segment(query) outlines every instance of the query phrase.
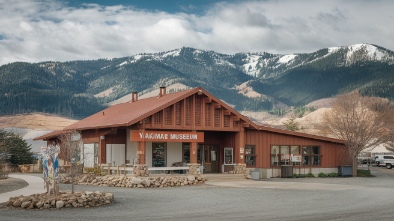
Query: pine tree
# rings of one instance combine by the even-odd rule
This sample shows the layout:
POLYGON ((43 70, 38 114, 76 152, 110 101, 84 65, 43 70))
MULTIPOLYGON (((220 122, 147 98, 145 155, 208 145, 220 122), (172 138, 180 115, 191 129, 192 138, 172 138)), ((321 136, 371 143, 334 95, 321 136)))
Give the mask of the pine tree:
POLYGON ((31 152, 31 148, 21 136, 13 133, 12 132, 0 131, 0 140, 2 141, 4 152, 8 157, 7 157, 6 161, 12 165, 30 164, 34 162, 33 153, 31 152))
POLYGON ((286 130, 294 131, 298 131, 299 129, 298 122, 296 122, 296 118, 295 115, 292 115, 290 119, 284 122, 283 123, 284 126, 286 130))

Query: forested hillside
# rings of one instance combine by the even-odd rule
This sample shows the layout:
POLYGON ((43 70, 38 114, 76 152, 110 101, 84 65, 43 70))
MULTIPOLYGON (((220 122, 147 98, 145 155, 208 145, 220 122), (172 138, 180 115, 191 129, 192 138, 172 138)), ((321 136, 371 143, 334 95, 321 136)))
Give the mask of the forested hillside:
POLYGON ((42 112, 77 118, 81 118, 101 110, 109 103, 134 91, 145 92, 164 86, 180 83, 189 87, 203 87, 238 110, 266 111, 293 106, 302 106, 312 101, 333 96, 356 89, 360 90, 363 94, 390 98, 394 99, 394 52, 378 46, 365 44, 359 44, 346 47, 339 47, 322 49, 313 53, 278 55, 267 53, 240 53, 228 55, 190 48, 182 48, 171 51, 152 54, 142 54, 121 58, 86 61, 26 63, 18 62, 0 66, 0 115, 20 114, 35 112, 42 112))

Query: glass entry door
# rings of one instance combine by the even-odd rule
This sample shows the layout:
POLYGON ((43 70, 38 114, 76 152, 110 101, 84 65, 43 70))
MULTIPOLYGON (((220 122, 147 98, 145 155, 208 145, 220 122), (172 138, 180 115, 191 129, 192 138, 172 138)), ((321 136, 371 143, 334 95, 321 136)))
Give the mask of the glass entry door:
POLYGON ((166 157, 167 159, 166 152, 166 143, 152 143, 152 166, 155 167, 165 167, 166 165, 166 157))
POLYGON ((197 162, 203 166, 203 173, 219 173, 219 150, 218 145, 210 145, 200 144, 198 145, 197 158, 197 162))

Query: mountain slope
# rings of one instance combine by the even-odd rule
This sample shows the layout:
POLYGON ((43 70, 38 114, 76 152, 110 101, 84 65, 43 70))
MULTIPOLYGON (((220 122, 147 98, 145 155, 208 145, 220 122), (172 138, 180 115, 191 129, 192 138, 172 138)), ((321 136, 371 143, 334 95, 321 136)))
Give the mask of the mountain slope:
POLYGON ((229 55, 190 48, 183 48, 165 52, 150 54, 141 54, 129 57, 86 61, 26 63, 18 62, 0 66, 0 102, 1 108, 0 115, 36 112, 43 112, 78 118, 84 117, 100 110, 110 103, 127 95, 134 91, 148 93, 162 86, 177 84, 189 87, 203 87, 238 110, 269 110, 291 106, 302 106, 315 100, 330 97, 356 89, 367 95, 394 98, 394 52, 378 46, 366 44, 358 44, 346 47, 337 47, 322 49, 312 53, 280 55, 267 53, 240 53, 229 55))

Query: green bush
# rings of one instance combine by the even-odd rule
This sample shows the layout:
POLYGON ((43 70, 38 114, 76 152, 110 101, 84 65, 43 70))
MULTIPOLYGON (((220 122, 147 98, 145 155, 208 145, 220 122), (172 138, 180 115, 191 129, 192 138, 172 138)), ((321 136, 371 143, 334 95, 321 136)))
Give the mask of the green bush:
POLYGON ((301 174, 293 174, 293 178, 302 178, 305 177, 301 174))
POLYGON ((315 177, 313 173, 309 172, 307 175, 307 177, 315 177))
POLYGON ((357 172, 357 176, 360 177, 367 177, 371 176, 370 170, 364 170, 358 169, 357 172))
MULTIPOLYGON (((316 176, 321 178, 330 177, 338 177, 338 173, 334 172, 330 173, 327 173, 321 172, 316 176)), ((311 177, 315 177, 313 173, 309 173, 307 174, 293 174, 293 178, 300 178, 311 177)))
POLYGON ((330 177, 338 177, 339 176, 338 173, 334 172, 330 173, 328 173, 327 176, 330 177))

